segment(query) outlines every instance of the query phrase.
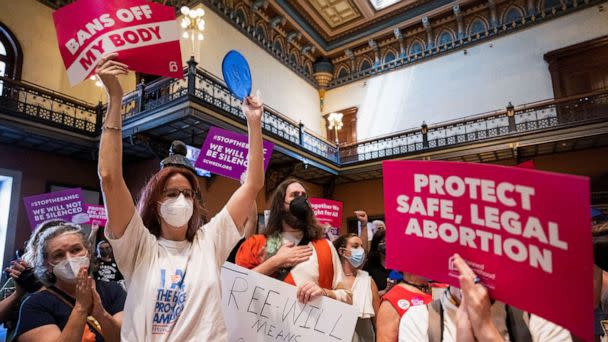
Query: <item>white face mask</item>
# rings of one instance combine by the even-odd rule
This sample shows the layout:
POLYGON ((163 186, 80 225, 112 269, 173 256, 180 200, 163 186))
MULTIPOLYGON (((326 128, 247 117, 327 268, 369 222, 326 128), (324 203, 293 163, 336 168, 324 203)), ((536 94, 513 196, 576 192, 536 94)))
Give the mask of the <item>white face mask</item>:
POLYGON ((88 255, 83 255, 85 256, 80 256, 71 258, 69 257, 55 265, 53 265, 53 274, 58 278, 64 281, 72 283, 76 281, 78 273, 82 267, 89 267, 90 261, 88 255))
POLYGON ((188 223, 193 213, 193 200, 187 200, 183 194, 181 194, 176 198, 170 198, 161 203, 160 210, 160 216, 172 227, 170 228, 178 229, 182 227, 188 223))

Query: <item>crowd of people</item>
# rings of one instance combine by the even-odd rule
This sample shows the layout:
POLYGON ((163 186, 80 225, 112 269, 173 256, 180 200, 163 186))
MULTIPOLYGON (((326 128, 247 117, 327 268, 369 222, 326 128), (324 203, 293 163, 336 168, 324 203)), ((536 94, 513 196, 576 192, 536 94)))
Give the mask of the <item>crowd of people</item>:
MULTIPOLYGON (((135 204, 123 178, 121 117, 120 106, 123 92, 116 76, 128 73, 127 66, 114 60, 116 53, 103 58, 96 70, 108 93, 108 111, 103 123, 98 168, 108 218, 102 241, 96 242, 97 228, 87 237, 82 227, 60 220, 45 222, 32 233, 23 255, 6 270, 10 280, 4 288, 13 288, 0 303, 0 320, 12 329, 14 340, 23 341, 228 341, 228 336, 221 307, 220 270, 226 260, 297 287, 297 301, 306 303, 324 296, 353 306, 359 315, 352 341, 571 341, 577 339, 565 329, 541 318, 492 299, 478 277, 458 255, 454 255, 454 264, 460 274, 458 287, 439 284, 421 276, 388 269, 386 265, 386 228, 383 222, 375 221, 369 226, 366 211, 353 212, 360 224, 360 231, 339 236, 333 241, 325 240, 323 228, 316 222, 305 185, 296 179, 286 179, 273 193, 268 224, 258 232, 256 198, 264 183, 261 124, 262 104, 257 97, 247 97, 242 103, 248 126, 249 156, 246 177, 217 215, 210 219, 206 217, 198 181, 192 164, 174 143, 172 155, 161 162, 161 169, 150 178, 135 204)), ((603 218, 594 223, 596 327, 596 337, 606 339, 599 323, 607 318, 608 223, 603 218)))

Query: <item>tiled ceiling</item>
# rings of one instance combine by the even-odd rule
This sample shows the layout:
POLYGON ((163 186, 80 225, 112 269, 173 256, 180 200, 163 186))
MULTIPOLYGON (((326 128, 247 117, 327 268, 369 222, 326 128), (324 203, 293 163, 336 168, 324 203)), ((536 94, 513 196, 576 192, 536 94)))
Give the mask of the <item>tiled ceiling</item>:
POLYGON ((346 0, 309 0, 308 3, 314 8, 316 12, 325 22, 330 28, 335 28, 341 25, 346 24, 361 17, 361 13, 352 1, 346 0))

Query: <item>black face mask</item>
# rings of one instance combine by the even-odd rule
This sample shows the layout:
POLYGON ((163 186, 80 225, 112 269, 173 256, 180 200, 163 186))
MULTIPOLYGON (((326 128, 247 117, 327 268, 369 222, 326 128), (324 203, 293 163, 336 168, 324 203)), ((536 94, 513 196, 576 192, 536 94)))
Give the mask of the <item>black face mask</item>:
POLYGON ((289 210, 282 209, 282 214, 281 212, 282 219, 286 224, 293 228, 304 230, 307 228, 307 223, 312 211, 309 205, 305 196, 300 196, 295 198, 290 202, 289 206, 289 210))
POLYGON ((308 217, 311 211, 311 208, 305 196, 301 196, 294 198, 291 202, 289 206, 289 210, 291 214, 292 214, 301 221, 305 221, 308 217))

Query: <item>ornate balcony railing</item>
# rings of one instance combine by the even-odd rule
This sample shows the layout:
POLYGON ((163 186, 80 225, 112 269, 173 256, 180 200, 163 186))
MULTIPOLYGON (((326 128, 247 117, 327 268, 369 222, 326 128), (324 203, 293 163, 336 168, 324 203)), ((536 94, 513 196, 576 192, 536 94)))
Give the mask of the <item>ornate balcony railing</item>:
POLYGON ((428 127, 428 132, 424 135, 420 127, 413 129, 340 147, 340 161, 342 165, 384 158, 427 150, 480 142, 495 138, 526 133, 536 132, 548 129, 579 125, 608 119, 608 89, 580 96, 557 100, 545 101, 521 106, 514 110, 514 116, 508 117, 505 110, 487 113, 438 124, 428 127))
POLYGON ((25 82, 19 81, 4 77, 0 77, 1 90, 0 103, 0 107, 4 110, 9 111, 15 116, 24 119, 87 135, 94 135, 100 128, 99 116, 100 107, 89 104, 42 87, 25 82))
MULTIPOLYGON (((583 95, 557 100, 549 100, 520 106, 515 109, 512 116, 508 116, 505 110, 490 112, 442 123, 430 125, 425 135, 420 127, 339 147, 305 128, 303 124, 297 123, 269 107, 265 107, 262 127, 265 134, 305 152, 339 166, 349 165, 427 151, 487 141, 493 139, 538 132, 546 130, 569 127, 608 120, 608 89, 583 95)), ((187 100, 196 101, 223 116, 244 123, 245 118, 241 110, 241 102, 228 91, 223 81, 206 71, 196 68, 196 62, 190 61, 182 79, 162 79, 146 84, 139 84, 134 91, 125 95, 122 102, 122 113, 125 123, 134 122, 160 108, 170 108, 174 102, 187 100)), ((94 137, 99 134, 101 118, 105 109, 102 105, 95 106, 35 85, 6 78, 0 78, 2 88, 0 99, 0 111, 14 116, 94 137)))
MULTIPOLYGON (((209 72, 196 67, 196 63, 191 60, 184 74, 184 79, 161 79, 146 85, 141 84, 132 92, 125 95, 122 106, 123 120, 135 120, 141 115, 145 115, 151 109, 157 108, 187 95, 218 112, 232 119, 242 121, 246 120, 241 109, 242 102, 231 94, 224 82, 209 72)), ((297 123, 283 115, 269 106, 265 106, 262 126, 264 133, 289 143, 315 155, 334 163, 338 163, 338 149, 336 145, 327 141, 305 128, 303 124, 297 123)))

